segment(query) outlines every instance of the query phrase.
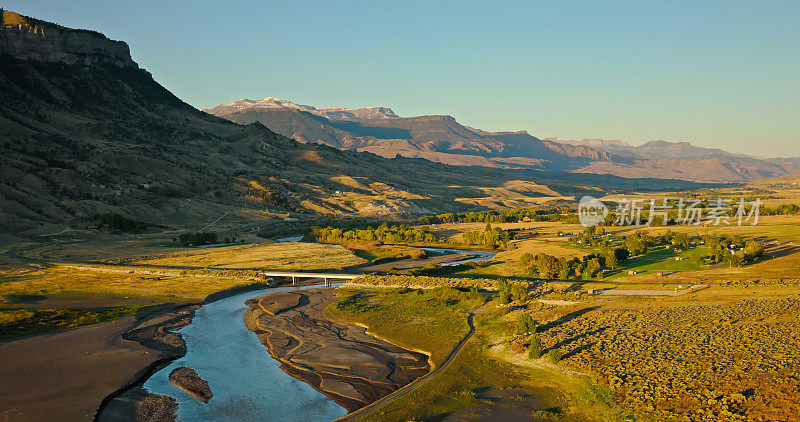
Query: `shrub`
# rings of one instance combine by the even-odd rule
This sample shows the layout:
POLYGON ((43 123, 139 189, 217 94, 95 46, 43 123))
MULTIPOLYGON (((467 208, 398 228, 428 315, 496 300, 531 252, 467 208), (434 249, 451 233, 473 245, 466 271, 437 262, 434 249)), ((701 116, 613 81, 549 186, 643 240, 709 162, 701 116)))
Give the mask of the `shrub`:
POLYGON ((531 316, 525 313, 521 313, 517 318, 516 329, 516 334, 526 334, 531 333, 536 331, 536 323, 531 316))
POLYGON ((178 238, 181 243, 187 246, 194 246, 208 244, 212 244, 216 242, 217 238, 217 234, 213 232, 185 232, 180 234, 178 238))
POLYGON ((550 363, 555 364, 562 359, 562 355, 561 351, 558 348, 554 348, 549 350, 547 354, 547 358, 550 363))
POLYGON ((528 349, 528 354, 529 358, 533 359, 537 359, 541 357, 543 348, 541 339, 536 335, 531 339, 531 343, 528 349))
POLYGON ((545 409, 539 410, 535 410, 531 412, 531 416, 533 419, 556 420, 560 419, 563 415, 563 411, 557 407, 545 409))

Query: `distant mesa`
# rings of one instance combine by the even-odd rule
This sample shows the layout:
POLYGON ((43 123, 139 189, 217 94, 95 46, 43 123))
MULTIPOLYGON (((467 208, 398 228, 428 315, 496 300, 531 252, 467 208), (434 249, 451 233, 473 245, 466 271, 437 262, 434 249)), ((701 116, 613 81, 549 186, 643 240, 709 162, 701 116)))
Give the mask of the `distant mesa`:
POLYGON ((72 29, 51 23, 31 18, 9 11, 0 9, 2 17, 0 24, 0 54, 8 55, 21 60, 31 60, 81 65, 110 64, 122 67, 138 67, 131 57, 128 45, 124 42, 111 40, 97 32, 88 30, 72 29))

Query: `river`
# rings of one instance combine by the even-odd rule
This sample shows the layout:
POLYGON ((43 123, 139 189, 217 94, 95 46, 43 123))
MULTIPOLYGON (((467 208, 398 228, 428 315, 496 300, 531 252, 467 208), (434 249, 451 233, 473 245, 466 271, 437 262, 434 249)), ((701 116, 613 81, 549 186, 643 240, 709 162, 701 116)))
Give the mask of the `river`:
MULTIPOLYGON (((280 363, 269 356, 267 349, 259 341, 256 335, 248 330, 243 320, 247 299, 268 293, 323 287, 323 285, 298 287, 279 287, 246 292, 210 303, 199 309, 190 324, 178 331, 186 343, 187 353, 150 377, 143 385, 148 392, 174 397, 178 401, 177 420, 186 422, 193 421, 254 421, 277 420, 290 422, 321 421, 330 421, 346 414, 346 410, 330 398, 319 392, 306 383, 287 374, 280 367, 280 363), (186 366, 195 370, 199 376, 208 382, 213 392, 213 397, 206 405, 170 383, 168 379, 169 372, 180 366, 186 366)), ((455 265, 467 262, 490 260, 496 254, 488 252, 440 248, 423 248, 428 251, 436 253, 460 253, 472 255, 473 257, 441 265, 455 265)), ((280 240, 297 242, 301 237, 291 236, 280 240)))
POLYGON ((269 356, 267 349, 259 341, 256 335, 247 329, 243 320, 246 299, 267 293, 322 287, 316 286, 272 288, 247 292, 210 303, 199 309, 190 324, 179 330, 186 343, 187 354, 156 373, 145 382, 144 387, 150 392, 174 397, 178 402, 177 421, 263 421, 267 420, 296 421, 330 421, 346 414, 346 410, 331 399, 316 390, 305 382, 290 376, 280 369, 280 363, 269 356), (168 381, 168 374, 178 366, 190 367, 209 383, 214 397, 205 405, 168 381))
POLYGON ((491 260, 497 253, 461 249, 439 248, 422 248, 425 250, 431 252, 445 254, 451 254, 455 253, 473 255, 473 257, 461 260, 439 264, 442 266, 452 266, 470 262, 479 262, 491 260))

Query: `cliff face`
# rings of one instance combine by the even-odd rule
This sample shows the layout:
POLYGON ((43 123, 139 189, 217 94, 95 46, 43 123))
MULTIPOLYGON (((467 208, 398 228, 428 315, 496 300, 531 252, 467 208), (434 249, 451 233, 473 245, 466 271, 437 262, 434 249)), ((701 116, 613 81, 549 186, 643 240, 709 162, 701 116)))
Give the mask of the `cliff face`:
POLYGON ((131 59, 128 45, 121 41, 113 41, 101 34, 93 31, 72 29, 25 17, 11 11, 2 11, 0 23, 0 54, 9 55, 17 59, 83 65, 91 65, 99 63, 108 63, 123 67, 138 67, 136 63, 131 59))

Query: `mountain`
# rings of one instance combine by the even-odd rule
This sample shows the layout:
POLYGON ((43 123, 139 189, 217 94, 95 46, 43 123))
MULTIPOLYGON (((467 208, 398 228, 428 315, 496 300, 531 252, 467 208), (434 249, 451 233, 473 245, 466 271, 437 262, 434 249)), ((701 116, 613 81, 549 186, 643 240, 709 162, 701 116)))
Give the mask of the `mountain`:
MULTIPOLYGON (((580 141, 571 141, 559 140, 558 142, 569 144, 589 145, 594 148, 607 150, 620 154, 627 154, 640 161, 644 160, 672 173, 663 173, 667 177, 685 178, 688 174, 696 180, 710 173, 717 176, 716 180, 735 181, 756 180, 761 178, 800 173, 800 158, 769 158, 765 159, 731 153, 721 149, 699 147, 687 142, 672 142, 660 140, 647 142, 639 146, 633 146, 621 141, 597 139, 584 139, 580 141)), ((630 176, 640 176, 645 173, 637 169, 630 169, 630 176)), ((602 163, 594 163, 593 167, 601 169, 602 163)))
POLYGON ((270 97, 266 97, 260 100, 253 100, 245 99, 229 103, 224 103, 205 111, 215 115, 229 115, 244 110, 297 110, 306 112, 331 119, 344 120, 392 119, 399 117, 389 108, 385 107, 343 108, 317 108, 309 106, 296 104, 290 101, 270 97))
MULTIPOLYGON (((307 143, 321 143, 340 149, 369 152, 389 158, 398 156, 420 158, 446 164, 518 169, 544 169, 554 171, 574 170, 594 160, 602 159, 611 160, 615 154, 580 146, 565 145, 554 142, 541 140, 524 132, 486 132, 461 125, 452 116, 442 115, 408 117, 349 119, 332 119, 312 110, 294 107, 257 106, 249 107, 253 100, 241 100, 234 103, 221 105, 204 111, 240 124, 261 123, 280 134, 307 143)), ((277 103, 270 98, 270 105, 277 103)))
POLYGON ((740 182, 789 174, 800 171, 800 159, 764 159, 729 153, 723 150, 702 148, 683 142, 652 141, 636 147, 619 140, 585 139, 578 141, 564 141, 553 138, 540 139, 525 132, 490 132, 463 125, 448 115, 405 117, 390 116, 341 118, 310 106, 297 106, 293 103, 268 97, 262 101, 244 100, 218 106, 204 111, 240 124, 261 123, 280 134, 307 143, 321 143, 340 149, 370 152, 389 158, 398 156, 420 158, 445 164, 513 169, 538 169, 547 171, 604 174, 622 177, 676 179, 701 182, 740 182))
POLYGON ((545 140, 567 144, 574 145, 586 146, 594 148, 619 149, 626 149, 631 148, 631 145, 626 142, 619 140, 594 139, 584 138, 580 140, 560 140, 557 138, 544 138, 545 140))
MULTIPOLYGON (((127 44, 92 31, 72 29, 3 11, 0 29, 0 177, 0 233, 27 236, 63 230, 64 224, 79 228, 88 226, 95 213, 114 212, 144 223, 182 229, 198 229, 222 217, 225 225, 240 227, 272 225, 285 228, 287 218, 318 222, 324 216, 414 215, 481 208, 530 206, 541 198, 603 191, 590 187, 579 177, 566 183, 556 174, 444 165, 413 158, 384 158, 373 154, 341 150, 314 143, 301 143, 278 134, 255 121, 242 125, 201 112, 177 98, 131 60, 127 44)), ((447 118, 420 118, 429 125, 396 117, 389 109, 315 109, 267 100, 273 106, 238 112, 257 114, 268 110, 283 122, 281 131, 293 129, 335 142, 346 142, 350 132, 378 141, 403 135, 410 142, 419 142, 411 134, 424 138, 438 137, 447 125, 462 134, 451 139, 469 138, 490 150, 502 144, 476 135, 447 118), (400 127, 380 126, 385 121, 400 121, 400 127), (328 119, 326 115, 351 116, 350 120, 328 119)), ((653 185, 653 180, 606 178, 593 183, 629 187, 653 185)), ((660 186, 688 186, 670 181, 655 181, 660 186)))

